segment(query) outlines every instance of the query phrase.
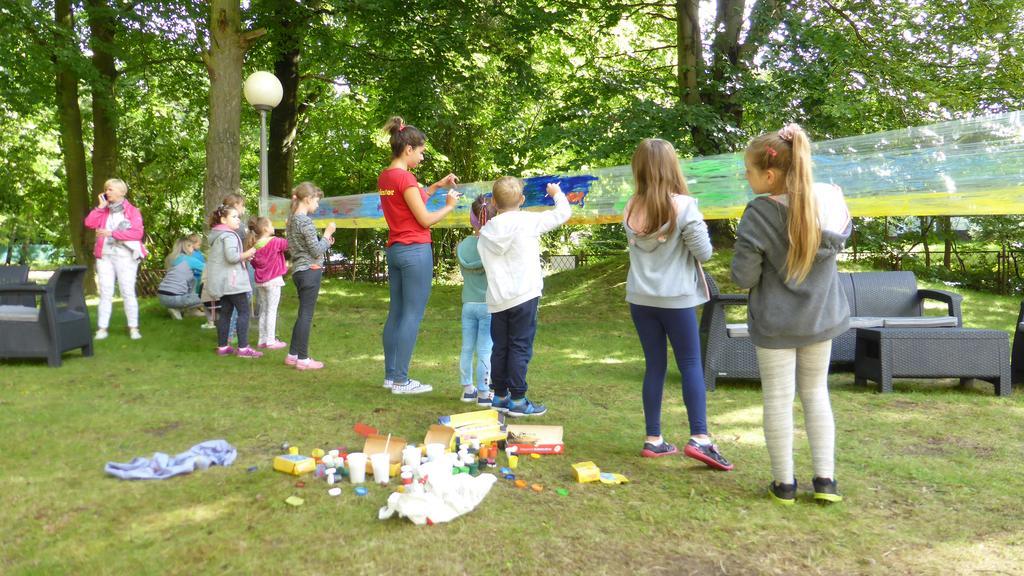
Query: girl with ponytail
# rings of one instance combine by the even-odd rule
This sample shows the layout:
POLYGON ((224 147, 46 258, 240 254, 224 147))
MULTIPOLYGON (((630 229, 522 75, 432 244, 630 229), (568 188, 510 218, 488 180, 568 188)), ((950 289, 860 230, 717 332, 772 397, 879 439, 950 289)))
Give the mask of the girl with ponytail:
POLYGON ((766 133, 752 140, 745 153, 746 177, 756 197, 747 206, 739 223, 731 271, 733 281, 741 288, 749 288, 748 329, 757 354, 764 402, 764 432, 771 463, 773 480, 768 490, 777 503, 794 504, 797 484, 793 469, 793 397, 798 390, 805 415, 806 430, 812 454, 814 499, 823 502, 841 502, 834 473, 835 426, 828 393, 827 378, 832 339, 849 329, 849 309, 837 272, 836 259, 853 227, 839 187, 813 183, 809 138, 799 125, 791 124, 776 132, 766 133))
POLYGON ((378 185, 382 210, 389 229, 386 254, 390 292, 389 309, 382 336, 385 364, 384 387, 396 394, 418 394, 432 391, 432 386, 409 378, 409 368, 419 329, 431 291, 433 262, 430 227, 442 220, 455 208, 459 195, 453 188, 459 179, 452 173, 426 188, 421 186, 412 172, 423 160, 426 138, 423 132, 397 116, 389 119, 383 129, 388 133, 392 156, 389 166, 379 174, 378 185), (439 189, 448 189, 445 207, 433 212, 426 210, 427 199, 439 189))

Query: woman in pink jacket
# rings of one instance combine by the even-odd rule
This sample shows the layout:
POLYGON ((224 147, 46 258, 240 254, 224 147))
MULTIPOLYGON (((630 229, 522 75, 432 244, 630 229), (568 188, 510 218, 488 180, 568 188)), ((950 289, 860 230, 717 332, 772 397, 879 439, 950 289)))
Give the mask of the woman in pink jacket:
POLYGON ((142 216, 138 209, 126 200, 127 186, 121 179, 108 179, 104 185, 104 192, 98 196, 99 205, 89 213, 85 220, 86 227, 97 230, 94 250, 100 297, 98 308, 98 329, 94 339, 101 340, 107 338, 114 291, 114 284, 116 279, 123 300, 130 336, 134 341, 141 338, 138 320, 138 304, 135 292, 136 275, 139 263, 148 254, 142 243, 144 232, 142 216))

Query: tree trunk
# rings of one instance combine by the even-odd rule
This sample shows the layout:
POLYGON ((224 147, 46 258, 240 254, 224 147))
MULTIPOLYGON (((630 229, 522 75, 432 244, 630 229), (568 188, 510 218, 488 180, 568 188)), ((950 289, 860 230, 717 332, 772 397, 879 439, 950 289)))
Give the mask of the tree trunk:
POLYGON ((951 270, 951 263, 953 247, 953 234, 952 230, 951 217, 947 216, 939 216, 940 229, 944 242, 943 261, 943 265, 946 270, 951 270))
POLYGON ((86 5, 90 30, 90 47, 93 53, 92 61, 96 74, 91 84, 93 117, 92 184, 93 195, 101 194, 106 178, 119 177, 118 168, 118 152, 117 129, 119 120, 115 90, 117 72, 114 58, 116 22, 113 16, 113 8, 104 0, 87 0, 86 5))
POLYGON ((931 227, 933 220, 927 217, 920 218, 921 241, 924 249, 925 257, 925 266, 930 269, 931 261, 930 246, 928 241, 931 227))
POLYGON ((270 114, 268 141, 268 186, 270 195, 289 198, 293 187, 294 169, 294 155, 298 117, 301 112, 298 94, 300 79, 300 60, 306 31, 310 25, 309 12, 294 0, 280 0, 274 11, 276 22, 275 32, 272 36, 273 50, 275 55, 274 72, 282 84, 283 92, 282 100, 270 114))
POLYGON ((87 171, 83 140, 81 111, 78 102, 78 79, 69 63, 59 55, 79 51, 78 43, 73 26, 71 0, 56 0, 55 7, 56 36, 55 41, 54 61, 56 69, 55 91, 68 200, 68 218, 70 243, 74 251, 76 263, 87 265, 86 290, 95 293, 94 273, 95 265, 92 249, 95 235, 83 225, 90 204, 87 186, 87 171))
POLYGON ((242 95, 242 74, 246 47, 240 27, 241 23, 240 0, 210 0, 210 48, 203 56, 210 82, 208 132, 205 145, 206 157, 206 175, 204 185, 204 204, 207 215, 220 205, 225 195, 240 190, 240 119, 242 95))
POLYGON ((703 52, 701 40, 699 12, 699 4, 697 0, 676 0, 677 49, 677 70, 678 98, 680 103, 690 106, 697 106, 700 102, 699 75, 703 66, 703 52))

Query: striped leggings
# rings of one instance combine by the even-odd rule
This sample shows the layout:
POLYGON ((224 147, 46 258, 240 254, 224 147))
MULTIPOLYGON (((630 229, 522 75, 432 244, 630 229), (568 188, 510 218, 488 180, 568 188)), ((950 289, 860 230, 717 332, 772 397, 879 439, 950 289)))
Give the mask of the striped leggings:
POLYGON ((764 404, 763 421, 765 439, 770 459, 773 479, 777 483, 791 484, 794 480, 793 461, 793 404, 796 390, 799 394, 805 417, 805 427, 811 451, 814 476, 822 478, 834 478, 834 459, 835 425, 827 385, 827 375, 832 341, 826 341, 795 349, 769 349, 757 347, 756 351, 761 377, 764 404))

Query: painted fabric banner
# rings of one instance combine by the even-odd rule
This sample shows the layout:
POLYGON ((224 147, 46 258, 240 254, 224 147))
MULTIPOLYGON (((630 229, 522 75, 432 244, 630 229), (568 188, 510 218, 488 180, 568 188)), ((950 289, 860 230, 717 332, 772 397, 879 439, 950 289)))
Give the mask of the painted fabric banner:
MULTIPOLYGON (((836 184, 842 188, 853 216, 875 216, 988 215, 1024 213, 1024 112, 1019 111, 815 143, 813 153, 815 181, 836 184)), ((525 209, 542 209, 554 204, 543 192, 548 182, 558 182, 574 207, 570 224, 595 224, 620 222, 625 204, 634 190, 630 166, 618 166, 562 175, 548 175, 525 178, 525 209)), ((745 180, 742 152, 682 160, 681 165, 689 187, 706 219, 738 218, 752 194, 745 180)), ((386 228, 377 192, 365 194, 324 198, 313 217, 321 226, 334 221, 339 228, 386 228)), ((437 226, 469 227, 468 208, 476 196, 490 193, 492 181, 460 184, 457 188, 463 195, 456 210, 437 226)), ((283 229, 290 205, 286 199, 271 198, 270 214, 275 226, 283 229)), ((446 190, 440 190, 428 200, 427 208, 432 211, 443 207, 446 190)))

